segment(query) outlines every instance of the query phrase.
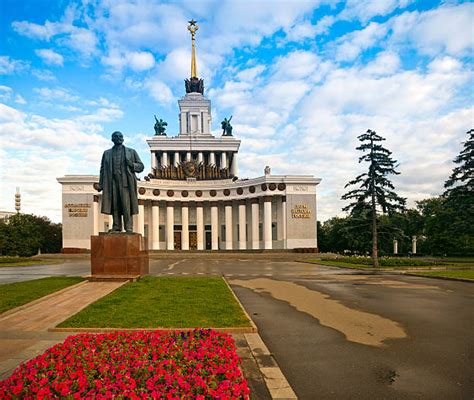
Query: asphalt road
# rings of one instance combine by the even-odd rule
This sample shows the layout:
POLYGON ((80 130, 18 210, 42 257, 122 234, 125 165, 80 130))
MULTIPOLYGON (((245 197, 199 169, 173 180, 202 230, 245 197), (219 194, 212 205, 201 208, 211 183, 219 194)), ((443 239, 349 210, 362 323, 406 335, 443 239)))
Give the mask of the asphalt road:
MULTIPOLYGON (((261 336, 300 399, 474 399, 474 342, 472 333, 474 329, 474 286, 470 283, 448 281, 396 275, 372 275, 355 271, 295 262, 262 261, 242 258, 241 260, 151 260, 150 272, 154 275, 193 275, 224 274, 249 314, 257 325, 261 336)), ((74 261, 58 265, 0 269, 0 283, 57 275, 86 275, 89 271, 88 261, 74 261)))

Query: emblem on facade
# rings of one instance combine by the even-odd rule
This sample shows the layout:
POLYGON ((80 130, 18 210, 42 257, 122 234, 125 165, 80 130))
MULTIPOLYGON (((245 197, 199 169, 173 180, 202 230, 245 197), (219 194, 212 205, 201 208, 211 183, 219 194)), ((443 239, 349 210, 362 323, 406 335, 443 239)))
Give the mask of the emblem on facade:
POLYGON ((183 165, 183 169, 186 177, 194 178, 197 175, 198 167, 194 161, 186 161, 183 165))

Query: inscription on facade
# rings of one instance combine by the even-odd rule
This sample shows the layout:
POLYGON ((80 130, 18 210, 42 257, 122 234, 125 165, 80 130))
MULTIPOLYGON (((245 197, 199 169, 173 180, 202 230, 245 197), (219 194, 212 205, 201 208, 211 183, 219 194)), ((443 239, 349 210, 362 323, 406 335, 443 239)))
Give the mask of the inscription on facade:
POLYGON ((88 211, 91 206, 90 204, 86 203, 68 203, 64 206, 68 211, 68 212, 69 217, 87 217, 88 215, 88 211))
POLYGON ((311 218, 311 210, 309 209, 308 208, 306 204, 296 204, 291 210, 291 212, 292 218, 307 219, 311 218))
POLYGON ((308 187, 304 186, 295 186, 297 185, 293 186, 294 190, 297 191, 302 191, 306 192, 308 191, 308 187))

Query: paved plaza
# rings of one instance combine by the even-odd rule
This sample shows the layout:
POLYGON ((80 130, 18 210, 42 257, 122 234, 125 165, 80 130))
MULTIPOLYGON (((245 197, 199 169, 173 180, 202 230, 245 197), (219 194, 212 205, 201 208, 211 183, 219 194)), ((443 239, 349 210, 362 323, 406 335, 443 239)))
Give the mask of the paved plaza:
MULTIPOLYGON (((386 273, 376 275, 359 271, 314 265, 301 262, 256 259, 245 255, 222 259, 209 258, 183 259, 177 255, 168 259, 151 260, 150 271, 152 275, 173 276, 198 276, 223 274, 258 327, 260 335, 300 399, 370 399, 421 399, 472 398, 474 386, 471 376, 474 351, 471 338, 474 322, 472 312, 474 296, 471 283, 448 281, 386 273)), ((83 259, 50 266, 37 266, 17 268, 1 268, 0 275, 1 283, 53 275, 86 275, 89 271, 89 260, 83 259)))

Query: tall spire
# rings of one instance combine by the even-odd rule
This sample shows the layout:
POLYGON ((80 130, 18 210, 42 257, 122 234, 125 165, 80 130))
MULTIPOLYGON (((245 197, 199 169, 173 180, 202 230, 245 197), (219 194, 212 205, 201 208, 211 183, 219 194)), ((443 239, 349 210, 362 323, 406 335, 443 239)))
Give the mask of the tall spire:
POLYGON ((199 27, 194 19, 191 20, 187 22, 189 22, 188 29, 191 34, 192 38, 192 49, 191 68, 191 78, 197 78, 196 53, 195 55, 195 34, 199 27))
POLYGON ((191 34, 192 38, 192 47, 191 70, 191 76, 189 79, 185 79, 185 83, 186 93, 199 93, 204 94, 204 83, 203 79, 198 78, 197 73, 196 59, 195 44, 195 33, 199 28, 196 21, 193 19, 189 21, 188 20, 189 24, 187 28, 191 34))

